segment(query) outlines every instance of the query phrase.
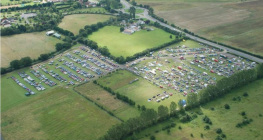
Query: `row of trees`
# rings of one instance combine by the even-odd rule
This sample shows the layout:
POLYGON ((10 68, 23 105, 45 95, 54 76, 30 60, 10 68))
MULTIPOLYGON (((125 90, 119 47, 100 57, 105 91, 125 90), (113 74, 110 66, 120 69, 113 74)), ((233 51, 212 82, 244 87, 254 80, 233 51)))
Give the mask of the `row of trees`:
POLYGON ((105 140, 120 140, 128 136, 133 134, 134 132, 138 132, 159 122, 166 120, 171 117, 177 116, 179 112, 176 110, 177 106, 178 105, 174 102, 171 102, 170 107, 170 111, 167 106, 160 105, 156 111, 153 109, 146 109, 142 111, 139 117, 133 118, 130 119, 125 122, 122 123, 114 126, 110 129, 108 131, 106 135, 102 138, 100 139, 105 140))
POLYGON ((10 67, 14 69, 19 69, 19 68, 31 66, 33 61, 30 57, 25 57, 23 58, 19 59, 21 60, 14 60, 10 62, 10 67))
POLYGON ((263 78, 263 64, 259 64, 256 68, 247 70, 239 71, 241 72, 236 73, 229 77, 226 77, 220 80, 215 84, 217 85, 211 85, 209 86, 205 89, 201 91, 198 95, 194 93, 192 93, 188 94, 187 99, 187 109, 199 106, 200 104, 204 104, 223 96, 224 95, 228 93, 232 90, 238 88, 239 88, 254 81, 258 79, 263 78))
POLYGON ((0 9, 1 13, 6 12, 9 10, 10 11, 22 10, 35 9, 42 7, 51 7, 49 6, 53 5, 53 3, 44 3, 40 4, 28 5, 26 5, 22 7, 22 6, 16 7, 12 7, 5 9, 1 9, 1 11, 0 9))
POLYGON ((110 94, 115 95, 116 95, 116 98, 123 101, 124 102, 128 103, 130 105, 135 106, 135 102, 127 97, 127 96, 122 95, 118 93, 117 93, 114 91, 109 87, 104 87, 104 86, 99 84, 95 79, 93 82, 93 83, 98 85, 102 88, 110 93, 110 94))

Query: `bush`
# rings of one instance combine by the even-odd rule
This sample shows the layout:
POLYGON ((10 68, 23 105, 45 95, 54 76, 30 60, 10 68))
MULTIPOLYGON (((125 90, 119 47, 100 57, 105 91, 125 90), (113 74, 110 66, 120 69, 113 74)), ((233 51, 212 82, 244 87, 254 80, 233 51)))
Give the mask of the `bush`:
POLYGON ((167 134, 170 134, 170 129, 167 129, 167 134))
POLYGON ((177 128, 181 130, 183 128, 180 126, 177 128))
POLYGON ((242 95, 245 97, 249 96, 248 95, 248 93, 246 92, 242 95))
POLYGON ((201 132, 200 137, 203 138, 203 134, 201 132))
POLYGON ((226 138, 226 135, 225 134, 221 134, 222 139, 223 138, 226 138))
POLYGON ((217 134, 221 134, 222 133, 222 129, 220 128, 219 127, 216 131, 217 134))
POLYGON ((227 104, 224 105, 225 109, 230 109, 230 106, 227 104))
POLYGON ((171 127, 175 127, 177 125, 174 123, 175 122, 171 123, 171 127))
POLYGON ((209 124, 208 126, 207 124, 204 128, 204 130, 209 130, 210 128, 209 124))
POLYGON ((156 140, 155 136, 152 135, 150 138, 150 140, 156 140))
POLYGON ((212 125, 212 122, 209 117, 205 116, 203 119, 204 122, 208 124, 212 125))
POLYGON ((246 114, 245 111, 241 112, 242 117, 243 116, 247 115, 246 114))

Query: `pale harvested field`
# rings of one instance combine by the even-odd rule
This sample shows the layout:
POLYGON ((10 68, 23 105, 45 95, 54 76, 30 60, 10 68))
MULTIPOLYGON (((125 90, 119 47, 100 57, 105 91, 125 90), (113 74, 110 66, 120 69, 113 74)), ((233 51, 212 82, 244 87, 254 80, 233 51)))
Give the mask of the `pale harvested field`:
POLYGON ((103 22, 109 19, 111 16, 106 15, 92 14, 77 14, 73 15, 69 15, 64 17, 62 21, 59 25, 59 27, 70 31, 74 33, 76 36, 79 32, 79 30, 83 28, 87 25, 95 24, 99 22, 103 22))
POLYGON ((213 40, 222 42, 223 43, 252 52, 253 53, 263 55, 263 46, 262 48, 263 40, 259 37, 263 35, 263 1, 261 0, 256 1, 248 0, 245 2, 240 2, 240 0, 228 0, 230 1, 222 0, 180 0, 138 0, 138 3, 147 4, 154 8, 155 12, 158 16, 162 17, 170 23, 173 23, 181 28, 185 28, 200 35, 213 40))
POLYGON ((39 32, 37 33, 31 33, 21 34, 9 36, 5 36, 1 37, 1 67, 8 67, 10 62, 13 60, 17 59, 18 60, 22 58, 23 57, 29 56, 33 59, 37 59, 40 55, 40 54, 49 53, 53 51, 55 51, 55 44, 62 41, 50 36, 46 36, 45 32, 39 32))

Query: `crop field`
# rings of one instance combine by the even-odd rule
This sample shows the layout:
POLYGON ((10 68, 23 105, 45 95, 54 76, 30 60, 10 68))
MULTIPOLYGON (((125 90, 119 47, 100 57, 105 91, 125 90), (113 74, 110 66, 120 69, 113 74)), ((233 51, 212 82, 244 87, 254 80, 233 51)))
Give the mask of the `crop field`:
POLYGON ((263 55, 262 44, 262 40, 260 36, 263 32, 262 24, 263 0, 254 0, 256 1, 249 0, 241 2, 238 0, 201 0, 203 1, 191 0, 138 0, 137 2, 140 4, 146 4, 152 6, 154 9, 156 14, 169 22, 174 24, 182 28, 185 28, 197 34, 216 41, 220 42, 257 54, 263 55))
POLYGON ((91 99, 95 102, 101 105, 109 111, 113 112, 113 114, 123 120, 127 120, 134 117, 139 116, 139 111, 137 108, 133 107, 126 103, 121 101, 121 100, 116 99, 116 97, 112 95, 97 85, 96 85, 92 83, 87 83, 76 88, 76 90, 80 92, 82 95, 86 96, 91 99))
POLYGON ((160 29, 156 28, 155 27, 153 31, 148 31, 144 30, 138 31, 131 35, 125 34, 120 32, 120 27, 114 26, 106 26, 88 37, 89 39, 94 41, 97 42, 100 47, 107 46, 107 47, 112 55, 116 57, 122 56, 124 57, 131 56, 137 53, 145 50, 151 48, 156 47, 163 44, 171 41, 170 37, 169 39, 170 34, 160 29))
POLYGON ((76 35, 78 34, 80 29, 84 28, 84 26, 98 23, 99 22, 103 22, 109 19, 111 16, 106 15, 90 14, 74 14, 76 15, 71 15, 65 16, 62 20, 62 21, 59 25, 59 27, 72 32, 76 35))
POLYGON ((36 59, 41 55, 39 54, 49 53, 55 51, 55 44, 61 42, 61 41, 55 38, 50 36, 46 36, 45 32, 40 32, 36 33, 31 33, 21 34, 10 36, 5 36, 1 37, 1 66, 4 67, 8 67, 10 62, 13 60, 28 56, 32 58, 32 59, 36 59))
POLYGON ((258 108, 263 106, 262 100, 263 96, 263 87, 259 85, 263 85, 263 80, 261 79, 241 88, 234 90, 230 93, 223 97, 207 104, 198 109, 186 113, 192 114, 190 113, 197 114, 196 112, 201 112, 199 116, 190 122, 186 123, 182 123, 177 120, 172 119, 163 123, 157 125, 147 129, 140 133, 136 135, 138 139, 144 140, 148 140, 150 138, 144 136, 147 135, 149 136, 154 135, 157 140, 162 139, 170 140, 173 139, 202 139, 206 140, 215 139, 219 134, 215 133, 218 128, 222 128, 222 133, 225 134, 227 139, 235 139, 239 138, 246 139, 251 139, 260 140, 263 135, 262 128, 263 118, 262 120, 263 111, 258 108), (237 124, 242 122, 245 118, 254 120, 249 124, 245 125, 241 128, 236 127, 237 124), (207 125, 203 120, 204 116, 208 116, 212 122, 208 131, 203 128, 207 125), (176 127, 170 129, 169 135, 166 130, 162 132, 162 128, 166 126, 171 124, 172 122, 176 123, 176 127), (224 104, 229 104, 230 109, 225 109, 224 104), (249 96, 244 96, 245 91, 249 96), (244 116, 241 115, 241 112, 245 112, 244 116), (180 125, 182 129, 177 129, 180 125), (201 138, 201 133, 203 134, 203 138, 201 138), (193 134, 193 137, 190 135, 193 134))
POLYGON ((96 106, 80 96, 76 93, 65 88, 59 87, 50 91, 34 97, 17 106, 2 113, 1 128, 2 126, 2 134, 5 139, 13 140, 22 139, 63 139, 67 140, 74 139, 86 139, 87 137, 90 139, 97 139, 104 134, 112 125, 120 123, 117 119, 111 116, 96 106))

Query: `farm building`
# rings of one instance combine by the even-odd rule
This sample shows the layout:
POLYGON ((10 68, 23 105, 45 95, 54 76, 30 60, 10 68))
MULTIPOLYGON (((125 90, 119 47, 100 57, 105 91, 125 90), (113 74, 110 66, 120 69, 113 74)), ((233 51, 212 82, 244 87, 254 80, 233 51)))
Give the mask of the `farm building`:
POLYGON ((47 34, 45 35, 49 36, 54 34, 55 32, 52 30, 45 33, 47 34))
POLYGON ((134 31, 130 29, 126 29, 122 32, 124 33, 127 34, 131 34, 130 35, 134 33, 134 31))
POLYGON ((5 27, 10 27, 13 22, 14 24, 15 19, 13 18, 9 18, 3 17, 5 18, 1 19, 1 25, 5 27))
POLYGON ((54 34, 53 35, 53 36, 60 39, 61 37, 61 35, 57 33, 56 33, 54 34))

